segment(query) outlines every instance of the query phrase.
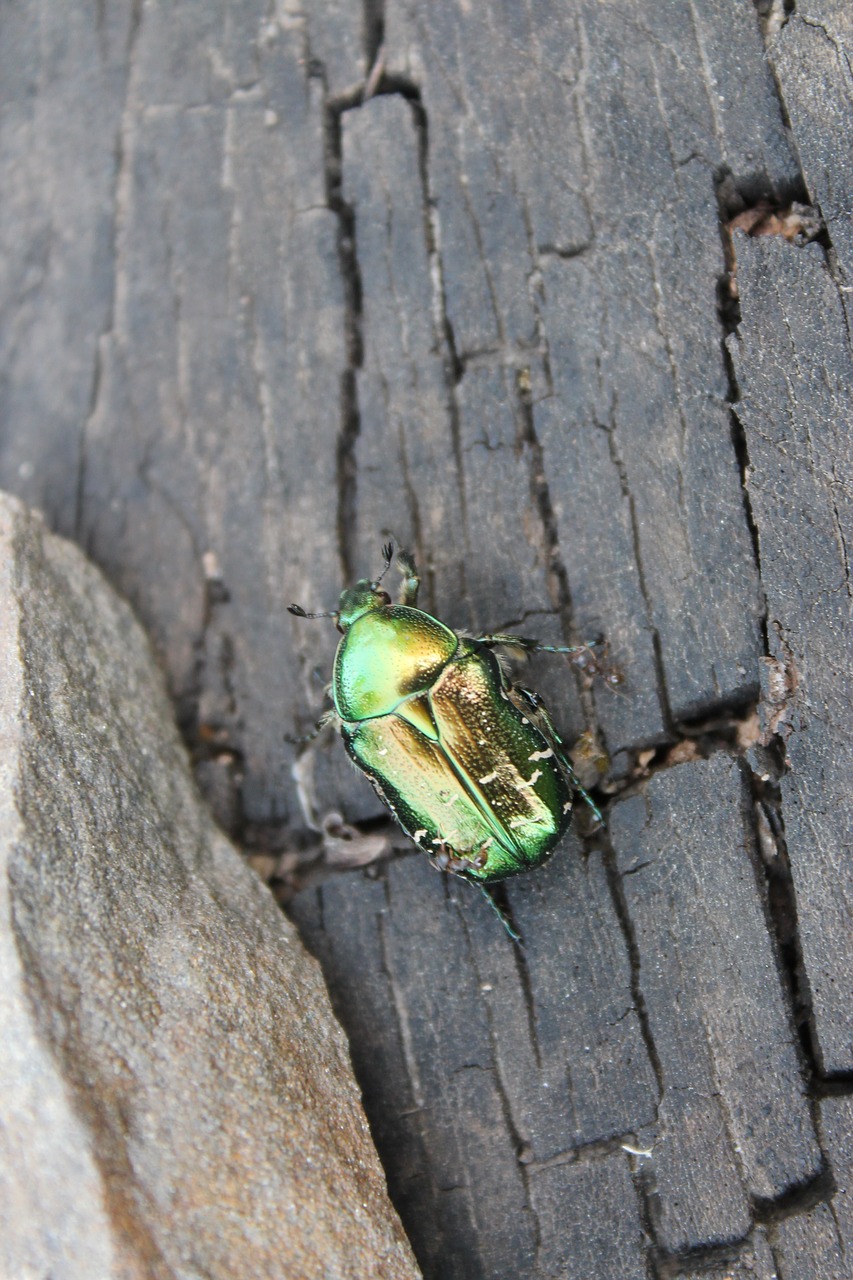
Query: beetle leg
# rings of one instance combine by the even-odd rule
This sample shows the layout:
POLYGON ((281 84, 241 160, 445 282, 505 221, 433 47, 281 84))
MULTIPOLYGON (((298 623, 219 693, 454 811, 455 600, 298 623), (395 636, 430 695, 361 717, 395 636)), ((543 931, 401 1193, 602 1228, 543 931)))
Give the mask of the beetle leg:
POLYGON ((302 735, 283 734, 284 741, 292 745, 304 745, 314 740, 329 726, 335 723, 338 718, 334 710, 331 709, 324 713, 314 727, 309 733, 302 735))
POLYGON ((449 851, 447 869, 456 874, 464 877, 473 870, 481 871, 488 861, 488 851, 491 841, 489 838, 477 851, 449 851))
POLYGON ((388 570, 392 562, 394 555, 394 543, 389 541, 388 543, 384 544, 382 549, 383 557, 383 566, 382 570, 376 579, 369 584, 376 591, 388 570))
POLYGON ((555 646, 543 644, 536 638, 520 636, 513 633, 490 633, 476 637, 476 640, 491 647, 498 646, 521 650, 526 653, 541 652, 563 653, 570 655, 591 654, 591 650, 597 646, 597 642, 574 646, 555 646))
POLYGON ((562 741, 541 698, 530 691, 517 686, 515 687, 530 700, 535 717, 540 723, 552 745, 557 760, 567 775, 572 787, 581 797, 587 805, 600 826, 604 826, 604 819, 597 805, 579 780, 562 741))
POLYGON ((488 860, 489 848, 493 842, 492 837, 488 837, 476 852, 476 855, 469 860, 469 865, 472 865, 479 870, 486 866, 488 860))
POLYGON ((397 550, 397 566, 403 576, 403 580, 400 590, 399 603, 416 608, 420 580, 415 561, 411 553, 403 550, 397 550))
POLYGON ((487 887, 482 881, 471 878, 469 874, 472 868, 481 869, 488 861, 488 850, 492 841, 489 837, 477 851, 476 856, 467 859, 460 856, 442 841, 439 842, 439 850, 430 860, 437 869, 455 874, 471 883, 476 884, 500 920, 512 940, 519 945, 523 945, 521 936, 513 927, 507 916, 492 896, 487 887))
POLYGON ((431 855, 431 860, 437 869, 455 874, 464 877, 473 870, 481 870, 486 864, 488 860, 488 853, 492 840, 490 836, 477 850, 465 851, 455 850, 442 840, 438 839, 433 842, 436 846, 436 852, 431 855))
POLYGON ((604 821, 602 813, 588 792, 580 783, 572 768, 570 775, 572 785, 581 797, 588 807, 597 823, 599 827, 604 827, 604 821))
POLYGON ((490 647, 500 646, 526 654, 537 652, 559 653, 568 655, 584 677, 590 680, 600 678, 611 688, 618 689, 624 682, 624 676, 619 668, 608 660, 608 646, 606 641, 595 641, 574 646, 558 646, 542 644, 537 638, 520 636, 510 633, 492 633, 476 637, 477 641, 490 647))
POLYGON ((506 914, 492 896, 486 884, 480 883, 479 888, 492 909, 497 915, 512 941, 516 943, 523 948, 523 941, 521 935, 515 930, 506 914))
POLYGON ((435 847, 434 851, 429 854, 431 864, 438 870, 444 872, 458 873, 458 869, 463 865, 450 847, 442 839, 437 839, 432 842, 435 847))

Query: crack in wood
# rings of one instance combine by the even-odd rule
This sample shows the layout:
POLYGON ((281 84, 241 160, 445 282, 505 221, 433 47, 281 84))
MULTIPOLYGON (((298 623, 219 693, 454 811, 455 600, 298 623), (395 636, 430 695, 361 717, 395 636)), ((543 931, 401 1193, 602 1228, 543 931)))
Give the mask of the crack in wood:
POLYGON ((326 173, 326 189, 328 208, 338 219, 338 253, 340 273, 344 291, 344 331, 347 366, 340 373, 340 425, 336 448, 337 507, 336 520, 338 554, 342 582, 352 582, 356 575, 352 560, 350 531, 354 526, 357 509, 357 474, 356 449, 361 427, 358 400, 356 375, 363 362, 362 324, 362 284, 355 246, 355 215, 342 195, 342 115, 358 103, 359 94, 351 94, 343 98, 327 100, 324 117, 324 149, 326 173))
POLYGON ((654 1074, 658 1092, 657 1109, 665 1095, 665 1075, 662 1061, 656 1046, 642 987, 640 950, 633 921, 631 916, 618 867, 615 852, 609 838, 603 844, 603 862, 613 906, 622 934, 630 968, 630 990, 640 1029, 641 1036, 654 1074))
POLYGON ((660 634, 654 622, 653 604, 644 569, 638 516, 628 477, 627 468, 618 450, 614 403, 609 423, 601 422, 595 423, 607 436, 611 460, 619 477, 622 492, 628 504, 635 563, 637 567, 638 582, 646 614, 646 625, 652 640, 658 699, 665 728, 671 734, 675 729, 675 723, 669 699, 660 634))
MULTIPOLYGON (((495 1082, 504 1119, 515 1150, 517 1162, 521 1171, 525 1192, 525 1207, 531 1216, 536 1246, 541 1239, 541 1226, 538 1215, 531 1199, 528 1173, 529 1163, 524 1157, 529 1149, 529 1145, 515 1117, 511 1097, 501 1069, 502 1057, 499 1050, 491 1004, 486 1000, 485 1007, 492 1057, 491 1073, 495 1082)), ((520 984, 528 1012, 529 1032, 537 1066, 541 1071, 541 1058, 536 1034, 535 1017, 528 975, 526 983, 520 969, 527 969, 519 947, 513 947, 514 958, 522 980, 520 984)), ((473 944, 467 920, 464 913, 459 914, 474 968, 478 975, 478 981, 482 987, 483 977, 478 966, 477 949, 473 944)), ((505 895, 501 907, 512 923, 510 906, 505 895)))
MULTIPOLYGON (((797 901, 786 843, 782 801, 777 779, 759 775, 745 758, 741 763, 745 784, 753 801, 752 818, 755 846, 752 859, 757 881, 763 889, 759 896, 766 914, 769 935, 775 944, 782 988, 800 1055, 801 1064, 812 1100, 818 1096, 823 1075, 812 1001, 799 931, 797 901), (757 805, 773 816, 771 825, 776 855, 771 862, 758 857, 760 837, 755 812, 757 805)), ((783 766, 778 765, 780 775, 783 766)))

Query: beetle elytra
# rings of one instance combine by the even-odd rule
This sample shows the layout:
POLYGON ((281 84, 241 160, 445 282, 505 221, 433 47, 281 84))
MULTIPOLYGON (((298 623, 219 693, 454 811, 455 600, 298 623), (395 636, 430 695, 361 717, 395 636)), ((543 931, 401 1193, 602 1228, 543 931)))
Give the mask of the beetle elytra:
POLYGON ((404 578, 397 603, 380 586, 395 554, 391 543, 384 547, 384 568, 376 581, 364 579, 342 593, 337 610, 313 615, 293 604, 289 611, 303 618, 334 617, 342 634, 334 662, 332 689, 334 711, 330 717, 338 726, 347 751, 404 831, 437 866, 485 886, 542 864, 550 855, 569 826, 574 794, 581 794, 601 822, 600 814, 576 777, 567 753, 539 696, 511 681, 495 653, 496 649, 577 653, 587 650, 540 645, 536 640, 503 633, 466 637, 417 607, 419 576, 412 556, 399 550, 396 559, 404 578))

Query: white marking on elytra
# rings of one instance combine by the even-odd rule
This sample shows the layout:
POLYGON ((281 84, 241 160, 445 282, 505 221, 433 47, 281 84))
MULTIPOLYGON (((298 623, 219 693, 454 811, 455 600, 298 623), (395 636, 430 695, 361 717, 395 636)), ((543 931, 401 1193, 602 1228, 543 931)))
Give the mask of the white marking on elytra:
POLYGON ((530 722, 528 718, 526 717, 522 717, 522 723, 527 726, 530 722))
POLYGON ((565 814, 570 812, 572 808, 572 803, 570 799, 569 801, 565 802, 562 808, 562 812, 565 814))
POLYGON ((376 752, 380 756, 385 756, 389 753, 387 748, 381 748, 376 752))
POLYGON ((426 829, 422 828, 415 832, 412 837, 414 841, 419 841, 428 834, 426 829))
POLYGON ((551 748, 547 748, 546 750, 532 753, 527 759, 531 762, 548 759, 553 756, 554 752, 551 748))
POLYGON ((536 769, 529 780, 521 780, 518 785, 529 789, 533 787, 537 780, 542 777, 542 771, 536 769))
POLYGON ((494 781, 498 778, 498 772, 497 770, 478 779, 478 781, 481 785, 485 785, 494 781))

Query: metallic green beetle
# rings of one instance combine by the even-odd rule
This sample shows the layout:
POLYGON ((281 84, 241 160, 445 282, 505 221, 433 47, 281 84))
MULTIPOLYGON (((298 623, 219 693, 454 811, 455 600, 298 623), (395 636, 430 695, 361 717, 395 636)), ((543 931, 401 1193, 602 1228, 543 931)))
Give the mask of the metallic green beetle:
POLYGON ((334 662, 332 689, 335 711, 328 717, 338 724, 348 753, 405 832, 440 867, 484 885, 541 865, 569 827, 573 792, 582 794, 600 820, 600 816, 578 781, 559 738, 538 696, 510 681, 494 653, 495 647, 529 651, 584 652, 539 645, 537 641, 504 633, 467 638, 416 607, 419 579, 413 559, 402 551, 396 557, 404 579, 399 603, 394 604, 380 585, 395 551, 387 544, 383 572, 375 581, 362 580, 341 594, 338 611, 313 615, 292 604, 289 611, 302 618, 335 617, 342 636, 334 662))

